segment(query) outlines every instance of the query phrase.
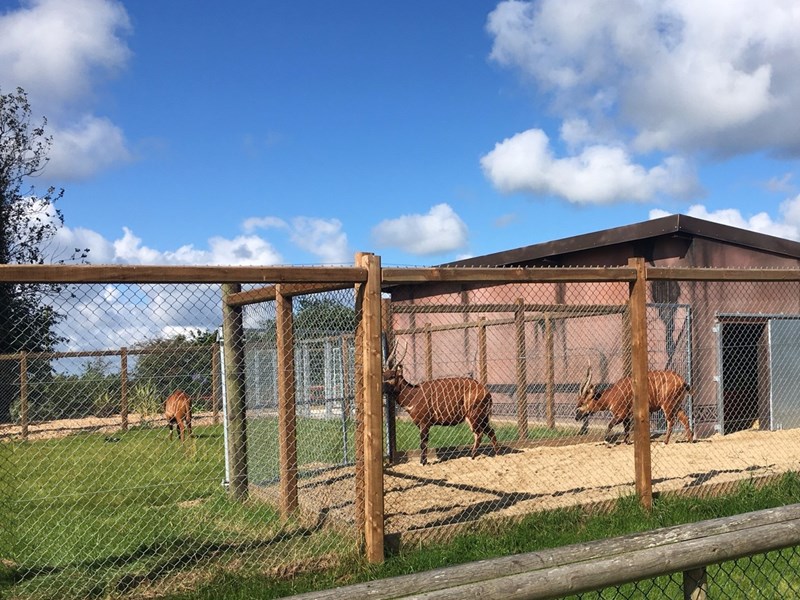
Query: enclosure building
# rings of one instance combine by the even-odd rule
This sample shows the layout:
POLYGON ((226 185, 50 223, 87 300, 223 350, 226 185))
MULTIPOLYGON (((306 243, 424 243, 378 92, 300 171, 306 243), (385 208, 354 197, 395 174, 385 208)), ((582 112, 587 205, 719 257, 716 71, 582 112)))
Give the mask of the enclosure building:
MULTIPOLYGON (((591 365, 593 382, 606 387, 629 374, 630 352, 625 343, 627 286, 616 283, 567 283, 490 285, 437 282, 423 285, 400 285, 389 288, 391 325, 399 352, 403 352, 409 380, 452 375, 478 376, 494 392, 496 417, 518 413, 521 401, 528 419, 554 423, 567 421, 574 415, 576 395, 591 365)), ((796 353, 800 330, 800 291, 796 282, 669 281, 648 281, 648 357, 650 370, 669 369, 681 374, 693 388, 687 407, 696 435, 702 437, 753 428, 775 430, 800 426, 800 409, 796 403, 800 354, 796 353)), ((751 268, 799 268, 800 243, 683 215, 671 216, 448 263, 447 267, 624 267, 632 257, 640 257, 651 267, 751 268)), ((663 427, 654 416, 654 428, 663 427)))

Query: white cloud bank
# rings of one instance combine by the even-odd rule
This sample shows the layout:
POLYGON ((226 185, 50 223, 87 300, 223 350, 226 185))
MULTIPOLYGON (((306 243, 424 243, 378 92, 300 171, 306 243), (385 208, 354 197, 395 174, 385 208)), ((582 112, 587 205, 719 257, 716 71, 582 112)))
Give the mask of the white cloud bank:
POLYGON ((488 18, 487 29, 493 40, 491 59, 502 66, 514 69, 550 99, 550 110, 563 120, 561 138, 568 153, 560 159, 544 134, 535 129, 509 137, 481 160, 487 177, 501 190, 555 195, 572 202, 608 203, 614 200, 648 201, 664 195, 688 196, 699 190, 687 157, 698 155, 724 157, 761 151, 781 156, 800 156, 800 123, 795 114, 800 101, 800 35, 800 4, 773 0, 754 3, 748 0, 658 0, 653 2, 540 0, 536 2, 510 1, 501 2, 488 18))
POLYGON ((47 170, 48 177, 58 179, 82 179, 114 164, 130 160, 131 156, 122 130, 106 118, 91 113, 92 91, 99 80, 117 73, 126 66, 131 53, 123 38, 132 30, 124 5, 115 0, 26 0, 17 8, 0 13, 0 91, 7 93, 21 87, 27 92, 34 115, 47 115, 49 123, 47 133, 54 137, 47 170))
POLYGON ((427 214, 413 214, 385 220, 372 229, 372 240, 379 247, 394 247, 415 255, 426 256, 454 251, 465 247, 468 240, 468 227, 448 204, 442 203, 432 207, 427 214))
POLYGON ((667 158, 663 163, 648 169, 634 162, 628 152, 621 146, 592 145, 582 148, 579 154, 559 159, 553 155, 548 136, 540 129, 531 129, 498 143, 493 150, 481 159, 483 170, 498 189, 504 192, 527 192, 558 196, 575 203, 609 204, 624 201, 645 202, 664 194, 680 197, 690 197, 696 190, 693 173, 684 160, 678 157, 667 158))
MULTIPOLYGON (((776 220, 766 212, 759 212, 745 217, 739 209, 730 209, 708 210, 706 206, 699 204, 693 205, 684 213, 689 216, 753 231, 792 240, 800 241, 800 195, 783 202, 780 207, 780 215, 776 220)), ((653 219, 674 214, 667 211, 659 209, 649 211, 649 218, 653 219)))
POLYGON ((90 248, 88 259, 92 264, 195 265, 242 266, 275 265, 285 264, 283 256, 273 243, 257 233, 258 229, 273 228, 278 230, 273 237, 282 242, 286 240, 316 258, 317 264, 352 264, 353 255, 348 246, 347 236, 338 220, 330 220, 299 217, 289 222, 273 217, 246 219, 242 225, 244 234, 230 238, 215 236, 209 239, 207 248, 199 248, 190 244, 175 249, 159 250, 148 246, 130 229, 124 226, 122 236, 114 240, 108 240, 100 234, 89 229, 61 227, 44 252, 51 262, 67 258, 77 249, 90 248))

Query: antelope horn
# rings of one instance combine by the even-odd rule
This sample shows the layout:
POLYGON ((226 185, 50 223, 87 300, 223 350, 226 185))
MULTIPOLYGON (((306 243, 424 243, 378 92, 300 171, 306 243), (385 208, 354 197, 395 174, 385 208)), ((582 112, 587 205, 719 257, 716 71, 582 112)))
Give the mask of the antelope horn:
POLYGON ((392 350, 388 355, 386 359, 386 364, 388 368, 393 368, 398 365, 402 363, 407 350, 407 346, 404 346, 403 353, 399 359, 396 358, 397 348, 398 344, 396 339, 392 345, 392 350))
POLYGON ((584 395, 589 388, 591 384, 591 377, 592 379, 591 370, 591 364, 589 363, 587 370, 587 378, 585 382, 580 389, 580 395, 584 395))
POLYGON ((387 354, 386 358, 385 363, 388 368, 393 368, 395 363, 395 359, 397 344, 395 340, 392 345, 391 351, 387 354))
POLYGON ((404 346, 402 354, 398 360, 397 361, 396 360, 397 364, 402 364, 402 363, 407 352, 407 349, 408 347, 405 343, 404 346))

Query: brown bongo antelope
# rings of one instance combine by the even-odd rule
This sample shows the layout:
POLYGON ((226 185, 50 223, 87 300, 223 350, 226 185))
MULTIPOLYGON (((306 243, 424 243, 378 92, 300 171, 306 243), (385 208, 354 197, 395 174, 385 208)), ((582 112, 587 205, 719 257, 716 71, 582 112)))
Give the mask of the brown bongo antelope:
MULTIPOLYGON (((591 364, 587 370, 587 381, 581 386, 575 420, 584 420, 588 415, 607 409, 612 415, 606 433, 606 441, 608 441, 611 431, 617 424, 622 423, 624 428, 624 442, 629 443, 632 415, 634 391, 631 376, 621 379, 611 387, 598 393, 591 381, 591 364)), ((683 401, 687 393, 691 393, 690 387, 681 376, 671 370, 649 371, 647 377, 650 413, 662 410, 667 422, 667 426, 664 443, 668 444, 676 416, 686 429, 688 442, 693 442, 693 435, 688 418, 682 407, 683 401)))
POLYGON ((427 448, 430 428, 435 425, 446 426, 454 426, 466 421, 474 435, 474 442, 470 456, 474 458, 484 433, 490 438, 495 455, 499 450, 498 442, 490 421, 492 406, 492 396, 485 386, 472 378, 462 377, 453 377, 436 379, 413 384, 404 379, 402 364, 394 360, 394 349, 387 359, 383 376, 383 384, 384 392, 399 405, 404 408, 420 432, 421 465, 427 464, 427 448))
POLYGON ((168 397, 165 403, 165 408, 164 415, 167 421, 170 432, 170 440, 173 436, 173 426, 176 425, 179 431, 179 439, 184 442, 186 432, 191 438, 192 432, 192 428, 191 424, 192 416, 191 398, 183 390, 177 390, 168 397))

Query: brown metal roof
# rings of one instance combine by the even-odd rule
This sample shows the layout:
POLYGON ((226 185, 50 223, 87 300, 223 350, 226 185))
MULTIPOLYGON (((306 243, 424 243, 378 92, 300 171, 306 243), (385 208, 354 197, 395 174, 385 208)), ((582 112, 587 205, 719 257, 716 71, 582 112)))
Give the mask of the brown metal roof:
POLYGON ((558 257, 598 247, 616 245, 664 236, 684 235, 695 237, 703 237, 727 243, 794 258, 800 258, 800 242, 790 240, 717 223, 681 214, 677 214, 633 224, 599 231, 451 262, 440 266, 507 266, 537 263, 557 262, 558 257))

